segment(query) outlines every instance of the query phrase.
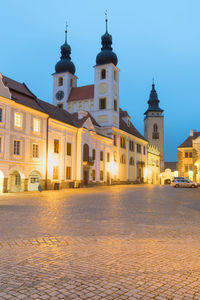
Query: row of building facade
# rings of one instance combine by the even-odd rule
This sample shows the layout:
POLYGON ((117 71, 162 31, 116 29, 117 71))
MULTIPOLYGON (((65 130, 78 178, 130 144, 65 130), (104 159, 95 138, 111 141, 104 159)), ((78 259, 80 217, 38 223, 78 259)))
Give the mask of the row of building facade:
POLYGON ((117 56, 112 50, 112 36, 107 31, 102 37, 102 46, 101 51, 97 56, 94 71, 94 84, 77 88, 77 78, 75 74, 75 67, 71 59, 71 49, 67 42, 67 35, 64 43, 61 47, 61 58, 55 67, 53 90, 53 104, 38 99, 28 88, 25 84, 16 81, 0 74, 0 192, 14 192, 38 190, 39 184, 44 189, 64 188, 75 185, 127 183, 141 182, 160 183, 160 163, 162 165, 164 157, 163 111, 159 107, 159 101, 153 84, 149 102, 149 107, 145 114, 145 137, 134 127, 127 112, 121 109, 119 105, 119 70, 117 66, 117 56))

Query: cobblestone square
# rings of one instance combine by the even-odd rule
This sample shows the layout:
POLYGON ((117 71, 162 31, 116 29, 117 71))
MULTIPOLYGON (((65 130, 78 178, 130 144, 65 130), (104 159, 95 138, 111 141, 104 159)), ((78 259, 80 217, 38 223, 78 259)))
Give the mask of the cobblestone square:
POLYGON ((200 299, 200 189, 175 189, 168 186, 123 185, 83 189, 73 189, 58 191, 50 191, 10 194, 0 195, 0 299, 105 299, 200 299))

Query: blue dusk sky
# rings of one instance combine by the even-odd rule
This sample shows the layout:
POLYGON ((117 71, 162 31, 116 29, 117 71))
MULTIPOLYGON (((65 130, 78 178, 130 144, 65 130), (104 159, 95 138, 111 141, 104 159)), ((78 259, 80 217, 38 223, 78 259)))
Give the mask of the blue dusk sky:
POLYGON ((1 8, 0 29, 1 33, 0 62, 0 72, 5 75, 21 82, 25 82, 31 90, 41 99, 52 102, 52 75, 54 67, 60 56, 60 47, 64 41, 64 34, 66 19, 68 23, 68 41, 72 49, 72 60, 76 67, 76 73, 79 86, 93 84, 95 59, 101 47, 101 36, 105 31, 104 11, 108 9, 108 30, 113 38, 113 49, 118 57, 118 66, 120 70, 120 106, 129 112, 133 123, 143 135, 143 127, 144 113, 146 109, 153 77, 155 78, 156 89, 160 100, 160 107, 164 109, 165 125, 165 161, 177 160, 177 146, 182 143, 189 134, 190 129, 200 130, 200 124, 199 120, 200 108, 200 0, 126 0, 122 1, 110 0, 95 1, 91 0, 78 0, 74 1, 62 0, 36 0, 32 1, 22 0, 7 0, 1 2, 1 8))

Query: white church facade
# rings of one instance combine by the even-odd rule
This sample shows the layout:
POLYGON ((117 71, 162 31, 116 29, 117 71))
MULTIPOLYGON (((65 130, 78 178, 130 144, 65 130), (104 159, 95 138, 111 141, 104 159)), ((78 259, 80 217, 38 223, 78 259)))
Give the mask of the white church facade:
POLYGON ((94 70, 94 84, 80 87, 77 86, 77 77, 75 73, 75 67, 71 59, 71 49, 67 42, 67 32, 65 42, 61 47, 61 57, 55 68, 53 76, 53 105, 39 99, 29 90, 27 86, 0 74, 0 192, 16 192, 32 190, 38 190, 39 185, 44 189, 51 189, 98 184, 106 184, 144 182, 148 182, 148 134, 144 137, 138 131, 131 122, 129 114, 119 107, 119 73, 117 56, 112 50, 112 36, 108 33, 106 24, 106 32, 102 37, 102 45, 101 52, 97 55, 94 70))

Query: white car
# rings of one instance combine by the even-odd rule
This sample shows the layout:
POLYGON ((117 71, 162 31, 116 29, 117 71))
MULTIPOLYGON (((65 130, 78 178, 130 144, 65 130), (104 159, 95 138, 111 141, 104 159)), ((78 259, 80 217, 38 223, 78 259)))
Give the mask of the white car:
POLYGON ((192 181, 188 179, 182 178, 178 179, 174 179, 171 183, 171 186, 178 188, 179 187, 197 188, 198 186, 198 184, 197 183, 192 181))

